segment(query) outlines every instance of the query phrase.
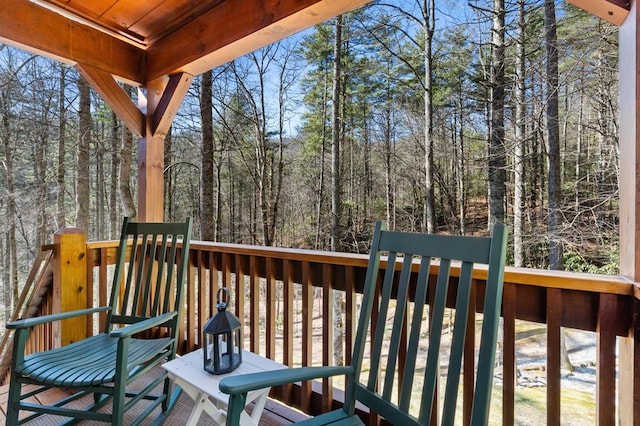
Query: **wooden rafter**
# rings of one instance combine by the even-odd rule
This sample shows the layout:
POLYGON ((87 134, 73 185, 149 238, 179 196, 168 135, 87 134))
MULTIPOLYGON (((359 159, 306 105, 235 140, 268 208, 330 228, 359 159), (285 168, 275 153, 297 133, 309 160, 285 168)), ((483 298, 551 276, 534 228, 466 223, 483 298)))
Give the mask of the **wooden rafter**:
POLYGON ((77 64, 76 67, 81 74, 100 95, 116 114, 134 134, 140 137, 145 136, 145 117, 129 96, 117 82, 111 74, 97 69, 84 64, 77 64))
POLYGON ((166 135, 180 106, 182 101, 186 95, 194 76, 183 72, 171 75, 167 84, 153 114, 153 121, 151 124, 152 130, 154 135, 166 135))
POLYGON ((123 80, 138 83, 144 81, 144 51, 134 46, 95 29, 75 23, 58 14, 34 4, 27 0, 1 0, 0 5, 0 41, 40 55, 52 58, 70 64, 80 63, 109 73, 123 80))
POLYGON ((368 2, 370 0, 283 0, 277 1, 246 0, 239 2, 227 1, 197 18, 188 25, 170 34, 157 42, 147 50, 147 78, 154 79, 166 74, 182 71, 197 75, 302 30, 323 22, 341 13, 351 10, 368 2))

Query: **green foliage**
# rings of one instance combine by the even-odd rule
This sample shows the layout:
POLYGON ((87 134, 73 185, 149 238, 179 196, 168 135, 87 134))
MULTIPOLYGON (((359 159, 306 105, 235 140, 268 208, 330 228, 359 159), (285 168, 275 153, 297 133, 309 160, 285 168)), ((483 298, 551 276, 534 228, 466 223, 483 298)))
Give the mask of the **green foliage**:
POLYGON ((581 272, 597 274, 605 274, 614 275, 619 273, 619 251, 617 246, 610 246, 605 248, 601 259, 587 259, 582 255, 574 251, 568 252, 565 253, 563 259, 565 270, 575 272, 581 272))

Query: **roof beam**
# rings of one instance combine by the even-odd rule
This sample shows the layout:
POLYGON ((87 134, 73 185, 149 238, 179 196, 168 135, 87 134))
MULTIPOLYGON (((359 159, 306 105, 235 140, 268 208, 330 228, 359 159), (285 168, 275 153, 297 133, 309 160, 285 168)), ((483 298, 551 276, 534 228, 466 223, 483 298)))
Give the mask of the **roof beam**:
POLYGON ((362 5, 371 0, 244 0, 240 2, 232 1, 225 1, 197 18, 188 25, 175 31, 152 45, 147 51, 147 79, 153 80, 162 76, 179 72, 185 72, 191 75, 197 75, 274 42, 362 5))
POLYGON ((73 65, 81 63, 106 72, 122 80, 139 85, 144 82, 144 50, 95 29, 70 20, 60 15, 26 0, 1 0, 0 5, 0 42, 73 65))

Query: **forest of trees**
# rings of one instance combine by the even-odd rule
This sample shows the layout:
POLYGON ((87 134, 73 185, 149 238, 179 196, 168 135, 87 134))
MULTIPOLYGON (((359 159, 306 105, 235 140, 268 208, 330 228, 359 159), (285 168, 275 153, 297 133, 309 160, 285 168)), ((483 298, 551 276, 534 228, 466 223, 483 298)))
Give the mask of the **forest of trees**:
MULTIPOLYGON (((197 76, 165 142, 165 219, 196 218, 196 238, 225 242, 359 252, 367 252, 373 221, 383 218, 393 229, 462 234, 486 234, 493 220, 510 225, 510 263, 519 266, 616 273, 618 260, 618 121, 617 28, 571 6, 551 0, 475 0, 462 4, 445 0, 406 0, 400 2, 378 2, 197 76)), ((90 240, 113 239, 124 215, 136 216, 136 140, 72 67, 0 44, 0 118, 2 211, 1 274, 5 298, 15 295, 41 244, 50 242, 53 231, 70 226, 86 229, 90 240)), ((135 99, 137 89, 126 87, 135 99)))

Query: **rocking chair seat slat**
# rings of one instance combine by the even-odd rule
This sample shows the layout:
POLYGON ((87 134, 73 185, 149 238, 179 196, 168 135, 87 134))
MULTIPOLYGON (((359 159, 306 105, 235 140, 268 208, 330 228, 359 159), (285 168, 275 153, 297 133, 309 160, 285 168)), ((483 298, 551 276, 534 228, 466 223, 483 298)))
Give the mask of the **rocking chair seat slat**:
MULTIPOLYGON (((95 336, 52 350, 25 356, 25 363, 17 369, 19 373, 35 381, 58 386, 81 387, 100 384, 112 383, 115 377, 117 357, 116 356, 118 339, 102 333, 95 336), (82 353, 83 357, 79 359, 76 354, 82 353)), ((167 338, 159 339, 131 339, 127 360, 127 371, 131 371, 132 367, 139 365, 155 357, 170 346, 172 339, 167 338)))

